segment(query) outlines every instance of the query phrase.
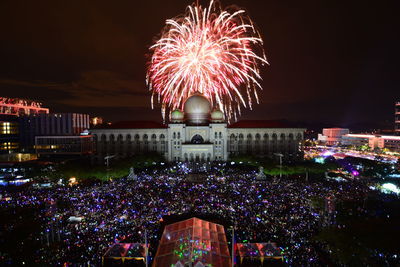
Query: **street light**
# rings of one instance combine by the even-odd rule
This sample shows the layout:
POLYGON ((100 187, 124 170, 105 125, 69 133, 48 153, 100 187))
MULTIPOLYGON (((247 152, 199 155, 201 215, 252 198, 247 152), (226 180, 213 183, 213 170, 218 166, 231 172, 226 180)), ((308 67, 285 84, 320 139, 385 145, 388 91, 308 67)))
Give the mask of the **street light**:
POLYGON ((112 156, 107 156, 103 158, 106 160, 106 164, 107 168, 106 170, 107 174, 107 178, 109 178, 109 160, 115 157, 115 155, 110 155, 112 156))
POLYGON ((282 178, 282 159, 284 156, 283 154, 279 153, 274 153, 274 155, 279 157, 279 161, 280 173, 280 178, 282 178))
POLYGON ((107 156, 103 158, 106 160, 106 164, 108 170, 109 167, 109 160, 115 157, 115 155, 110 155, 112 156, 107 156))

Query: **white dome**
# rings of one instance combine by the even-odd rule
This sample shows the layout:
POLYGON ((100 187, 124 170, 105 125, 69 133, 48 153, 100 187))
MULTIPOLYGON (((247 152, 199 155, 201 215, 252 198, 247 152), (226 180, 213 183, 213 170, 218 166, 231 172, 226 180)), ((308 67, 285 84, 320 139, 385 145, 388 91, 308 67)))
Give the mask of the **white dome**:
POLYGON ((203 124, 208 122, 209 120, 210 115, 211 107, 210 103, 206 97, 200 94, 195 94, 188 98, 185 103, 184 106, 185 119, 186 119, 188 123, 199 124, 203 124))
POLYGON ((177 109, 171 112, 171 121, 174 122, 179 122, 183 121, 184 117, 184 113, 181 110, 177 109))
POLYGON ((211 114, 211 120, 214 122, 223 122, 224 120, 224 116, 223 112, 218 109, 215 109, 211 114))

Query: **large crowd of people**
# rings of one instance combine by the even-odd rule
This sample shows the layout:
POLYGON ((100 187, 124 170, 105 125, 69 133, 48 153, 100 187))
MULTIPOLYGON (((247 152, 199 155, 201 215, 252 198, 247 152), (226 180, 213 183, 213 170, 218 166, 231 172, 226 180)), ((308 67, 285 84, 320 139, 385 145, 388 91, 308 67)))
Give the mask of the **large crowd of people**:
POLYGON ((101 266, 101 257, 114 242, 143 243, 145 230, 152 247, 152 257, 161 235, 160 226, 167 215, 202 214, 224 220, 227 224, 234 225, 237 242, 274 242, 284 250, 288 264, 298 266, 318 266, 323 261, 318 252, 312 238, 321 225, 323 215, 315 210, 311 202, 314 198, 351 199, 363 199, 370 189, 362 183, 356 182, 341 183, 322 181, 305 181, 305 179, 271 178, 261 181, 256 179, 257 171, 253 169, 217 165, 210 167, 202 180, 195 182, 188 180, 187 166, 180 164, 174 166, 137 171, 135 178, 123 178, 104 183, 98 183, 90 185, 55 185, 51 188, 29 188, 12 192, 2 191, 4 201, 1 201, 1 208, 26 206, 33 207, 45 204, 45 208, 40 210, 40 218, 43 223, 43 232, 36 238, 41 241, 41 245, 35 248, 36 262, 51 266, 61 266, 68 262, 88 266, 101 266))

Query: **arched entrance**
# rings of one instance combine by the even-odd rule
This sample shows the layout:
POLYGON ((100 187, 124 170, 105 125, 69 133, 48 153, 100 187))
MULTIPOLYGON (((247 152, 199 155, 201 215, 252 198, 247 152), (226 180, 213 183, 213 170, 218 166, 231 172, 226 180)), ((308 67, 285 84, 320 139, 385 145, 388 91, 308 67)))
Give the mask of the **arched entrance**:
POLYGON ((203 144, 204 142, 204 140, 202 136, 198 134, 197 134, 193 136, 191 140, 191 143, 194 144, 203 144))

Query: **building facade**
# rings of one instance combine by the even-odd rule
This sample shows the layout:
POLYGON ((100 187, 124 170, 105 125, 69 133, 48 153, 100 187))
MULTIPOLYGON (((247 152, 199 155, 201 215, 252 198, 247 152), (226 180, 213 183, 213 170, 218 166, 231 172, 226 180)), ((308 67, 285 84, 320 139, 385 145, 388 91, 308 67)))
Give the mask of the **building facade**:
POLYGON ((395 107, 395 131, 397 135, 400 135, 400 102, 396 102, 395 107))
POLYGON ((0 97, 0 114, 4 114, 18 116, 28 115, 35 114, 45 114, 49 113, 49 109, 47 108, 42 107, 42 104, 38 102, 30 100, 24 99, 14 98, 0 97))
POLYGON ((2 114, 0 114, 0 154, 8 154, 16 152, 19 150, 19 136, 18 117, 14 115, 2 114))
POLYGON ((353 147, 369 146, 370 144, 370 138, 373 138, 374 136, 375 135, 363 134, 346 134, 348 135, 343 135, 341 138, 341 145, 346 146, 355 146, 353 147))
POLYGON ((33 114, 45 114, 49 112, 49 109, 42 107, 42 104, 34 101, 30 100, 15 98, 0 97, 0 154, 10 154, 15 153, 20 151, 21 147, 20 140, 20 136, 19 121, 21 117, 26 115, 33 114))
POLYGON ((19 122, 20 142, 22 147, 27 151, 33 152, 35 149, 35 138, 39 136, 76 136, 81 134, 85 130, 89 129, 89 115, 85 114, 71 113, 52 113, 48 114, 36 114, 20 117, 19 122))
POLYGON ((35 136, 35 151, 38 156, 52 156, 57 155, 68 156, 66 155, 75 156, 79 156, 91 154, 93 151, 93 140, 91 135, 74 135, 70 136, 35 136))
POLYGON ((107 155, 114 155, 118 158, 122 158, 145 153, 155 152, 161 154, 169 161, 225 161, 232 156, 242 154, 247 154, 265 157, 273 157, 276 152, 290 158, 302 157, 302 145, 304 129, 294 128, 277 121, 243 121, 228 125, 222 112, 218 110, 212 110, 209 102, 203 95, 194 95, 187 99, 183 111, 177 110, 171 112, 169 124, 162 124, 151 122, 122 122, 110 125, 109 127, 95 128, 90 130, 95 142, 96 152, 94 157, 96 161, 102 162, 107 155))
POLYGON ((363 146, 367 146, 371 149, 387 149, 393 152, 400 152, 400 136, 386 136, 366 134, 348 134, 343 136, 342 137, 342 144, 346 146, 353 146, 358 147, 363 146))
POLYGON ((345 128, 324 128, 323 131, 323 133, 318 135, 318 141, 329 146, 340 145, 342 140, 342 136, 348 134, 349 134, 349 129, 345 128))

